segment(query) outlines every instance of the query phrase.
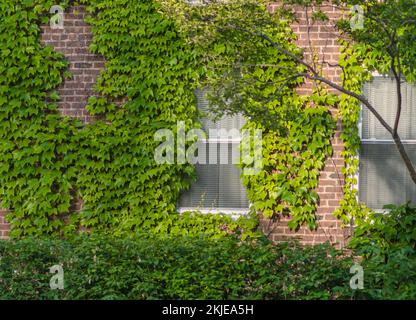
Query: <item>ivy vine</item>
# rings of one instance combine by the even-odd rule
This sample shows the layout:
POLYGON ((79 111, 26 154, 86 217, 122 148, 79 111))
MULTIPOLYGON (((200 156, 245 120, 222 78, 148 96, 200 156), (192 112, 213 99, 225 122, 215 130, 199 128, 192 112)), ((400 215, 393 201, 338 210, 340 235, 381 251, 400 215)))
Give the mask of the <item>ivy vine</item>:
MULTIPOLYGON (((335 127, 335 121, 327 107, 338 106, 343 124, 344 157, 346 162, 344 193, 340 209, 334 213, 347 224, 353 216, 359 218, 365 215, 367 209, 356 201, 355 178, 358 162, 356 158, 360 143, 356 126, 360 105, 347 95, 334 96, 318 86, 311 96, 301 96, 295 90, 303 81, 294 78, 282 91, 278 85, 294 70, 303 71, 290 58, 273 49, 266 40, 248 36, 240 30, 231 28, 239 19, 247 26, 260 24, 274 40, 284 44, 292 53, 303 54, 295 43, 296 36, 290 27, 290 21, 268 13, 266 5, 233 2, 228 5, 213 2, 206 8, 190 6, 180 0, 79 0, 76 4, 85 5, 89 15, 86 21, 92 26, 93 38, 90 50, 105 57, 107 63, 96 84, 96 95, 88 99, 87 110, 99 119, 87 125, 59 114, 57 88, 69 75, 67 71, 68 64, 63 55, 40 43, 40 25, 48 23, 50 6, 57 4, 50 0, 12 0, 0 3, 0 43, 0 195, 2 207, 11 209, 8 219, 12 225, 11 237, 34 235, 66 235, 85 229, 101 232, 122 233, 143 230, 177 233, 210 232, 216 235, 253 230, 258 222, 254 218, 234 220, 224 215, 177 214, 176 207, 178 196, 196 178, 194 166, 188 164, 162 165, 154 162, 154 151, 160 142, 153 140, 157 129, 170 129, 175 133, 178 121, 183 121, 188 129, 200 126, 194 90, 202 86, 211 86, 213 94, 210 98, 220 114, 224 106, 232 113, 234 105, 246 105, 247 128, 261 128, 263 132, 263 167, 259 175, 242 176, 250 200, 253 216, 259 212, 270 218, 290 214, 289 226, 295 229, 306 223, 312 230, 317 227, 315 213, 320 200, 315 190, 326 159, 332 152, 331 140, 335 127), (81 198, 83 202, 83 210, 74 213, 73 206, 81 198), (205 15, 209 16, 205 24, 194 24, 205 15), (235 90, 240 93, 237 99, 229 100, 235 90), (272 123, 264 123, 265 118, 272 119, 272 123)), ((375 53, 369 55, 367 48, 343 41, 340 64, 344 70, 343 83, 351 90, 360 92, 362 83, 370 78, 369 68, 384 58, 375 53)), ((66 7, 75 2, 61 1, 59 5, 66 7)))

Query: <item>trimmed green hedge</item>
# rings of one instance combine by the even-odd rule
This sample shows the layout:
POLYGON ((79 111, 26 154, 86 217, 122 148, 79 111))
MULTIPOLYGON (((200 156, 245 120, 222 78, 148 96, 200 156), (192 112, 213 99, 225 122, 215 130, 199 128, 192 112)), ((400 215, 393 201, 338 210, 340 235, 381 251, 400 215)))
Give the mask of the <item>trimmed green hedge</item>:
POLYGON ((356 228, 354 236, 350 243, 350 246, 356 254, 363 257, 361 264, 365 272, 364 279, 364 290, 360 290, 356 293, 356 297, 360 299, 393 299, 397 300, 408 299, 416 299, 416 207, 408 204, 399 206, 391 205, 384 206, 386 209, 391 210, 387 213, 372 213, 360 226, 356 228))
POLYGON ((282 244, 275 247, 266 241, 242 242, 234 237, 227 237, 219 240, 204 238, 145 236, 141 235, 133 238, 106 238, 95 236, 83 236, 69 240, 50 240, 29 239, 14 241, 0 241, 0 299, 7 299, 332 299, 351 294, 349 286, 351 259, 347 257, 340 258, 340 252, 327 245, 303 248, 295 244, 282 244), (64 290, 51 290, 49 284, 53 274, 48 272, 51 266, 61 264, 64 271, 64 290))
POLYGON ((139 234, 133 237, 111 237, 103 235, 83 235, 66 240, 30 238, 20 240, 0 241, 0 299, 416 299, 416 247, 415 243, 416 208, 405 205, 398 207, 390 206, 391 212, 383 215, 375 214, 364 224, 356 230, 350 244, 352 250, 350 254, 336 249, 327 244, 310 247, 303 247, 295 243, 283 243, 275 246, 263 237, 242 241, 239 232, 226 236, 218 234, 186 235, 139 234), (350 255, 362 266, 364 273, 364 289, 352 290, 349 285, 351 277, 350 270, 354 263, 350 255), (50 267, 61 264, 64 272, 64 290, 53 290, 49 287, 51 279, 55 274, 49 273, 50 267))

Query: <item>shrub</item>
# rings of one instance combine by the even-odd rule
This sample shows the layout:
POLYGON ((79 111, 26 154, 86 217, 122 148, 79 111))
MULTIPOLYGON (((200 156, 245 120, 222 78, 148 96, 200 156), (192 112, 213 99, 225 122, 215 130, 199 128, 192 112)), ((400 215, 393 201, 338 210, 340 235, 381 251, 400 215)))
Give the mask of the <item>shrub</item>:
POLYGON ((401 206, 388 205, 384 207, 390 211, 386 213, 373 213, 365 223, 356 228, 354 235, 350 243, 351 248, 355 251, 357 255, 361 255, 363 259, 361 263, 364 270, 364 289, 356 292, 356 297, 363 299, 416 299, 416 208, 406 204, 401 206))
POLYGON ((69 240, 33 239, 0 242, 0 299, 7 299, 332 299, 339 296, 339 292, 348 290, 350 258, 341 257, 341 253, 327 245, 304 248, 296 244, 284 244, 273 246, 267 240, 242 241, 234 237, 226 237, 221 240, 203 237, 192 237, 143 235, 127 238, 114 238, 84 235, 69 240), (57 264, 63 265, 65 290, 50 290, 49 282, 53 274, 49 273, 49 268, 57 264))

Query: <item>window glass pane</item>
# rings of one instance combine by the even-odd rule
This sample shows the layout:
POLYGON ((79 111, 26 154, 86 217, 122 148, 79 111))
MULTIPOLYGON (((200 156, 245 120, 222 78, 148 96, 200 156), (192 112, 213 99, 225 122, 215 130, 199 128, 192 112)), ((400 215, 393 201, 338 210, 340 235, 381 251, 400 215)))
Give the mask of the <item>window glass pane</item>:
MULTIPOLYGON (((363 88, 363 93, 374 107, 392 128, 393 128, 397 109, 397 93, 395 80, 383 77, 376 77, 370 82, 365 84, 363 88)), ((399 126, 399 134, 402 140, 416 140, 416 85, 406 83, 402 83, 401 89, 402 95, 402 111, 399 126)), ((371 112, 363 105, 362 134, 363 139, 383 139, 392 140, 391 136, 388 132, 379 122, 371 112)))
MULTIPOLYGON (((239 142, 224 142, 222 143, 210 142, 200 144, 199 151, 205 160, 207 164, 196 164, 196 168, 198 180, 192 184, 190 189, 182 194, 179 201, 179 207, 184 208, 207 209, 247 209, 249 205, 245 188, 242 184, 240 179, 241 169, 237 166, 239 154, 239 142)), ((200 119, 204 129, 208 134, 210 129, 224 129, 229 131, 234 130, 239 131, 245 123, 245 118, 241 115, 226 116, 215 122, 207 118, 200 119)), ((196 93, 199 110, 209 115, 207 98, 205 98, 206 90, 197 90, 196 93)), ((220 137, 224 139, 229 139, 234 138, 231 136, 220 137)))
MULTIPOLYGON (((403 204, 409 201, 416 205, 416 186, 411 179, 403 161, 400 156, 394 144, 363 144, 361 148, 360 159, 360 168, 359 197, 366 205, 373 209, 382 209, 385 204, 403 204)), ((406 149, 413 162, 416 163, 416 145, 405 145, 406 149)))
POLYGON ((218 182, 219 176, 219 167, 216 165, 208 165, 196 165, 198 180, 192 184, 190 189, 182 193, 179 203, 179 207, 192 208, 217 208, 219 200, 219 186, 218 182))
MULTIPOLYGON (((232 116, 225 116, 217 121, 216 122, 212 121, 213 117, 209 116, 202 119, 201 120, 204 130, 209 134, 209 129, 223 129, 230 130, 235 129, 240 130, 246 122, 245 118, 241 115, 234 115, 232 116)), ((210 115, 209 108, 208 109, 209 103, 205 96, 208 90, 196 90, 197 101, 198 107, 200 111, 206 113, 204 114, 210 115)))
POLYGON ((201 209, 205 208, 214 209, 243 209, 248 208, 248 202, 245 188, 242 184, 240 179, 241 169, 232 163, 234 154, 239 150, 238 143, 219 144, 211 144, 206 144, 207 160, 207 164, 196 164, 198 179, 191 187, 188 191, 184 192, 180 198, 179 207, 186 208, 192 208, 201 209), (212 164, 215 157, 217 164, 212 164), (209 164, 208 159, 211 159, 209 164))

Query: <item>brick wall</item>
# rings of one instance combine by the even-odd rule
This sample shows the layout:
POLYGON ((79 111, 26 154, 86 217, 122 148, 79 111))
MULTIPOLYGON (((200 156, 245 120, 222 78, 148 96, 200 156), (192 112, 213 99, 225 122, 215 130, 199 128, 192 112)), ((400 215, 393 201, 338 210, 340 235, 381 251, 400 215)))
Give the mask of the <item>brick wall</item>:
POLYGON ((5 216, 7 212, 6 210, 1 210, 0 208, 0 240, 2 239, 6 239, 8 238, 8 234, 10 229, 10 225, 6 222, 5 217, 5 216))
MULTIPOLYGON (((85 123, 94 120, 85 109, 88 97, 94 95, 93 87, 100 72, 104 67, 105 61, 103 57, 99 55, 93 54, 88 50, 92 39, 91 27, 86 24, 84 20, 86 13, 83 7, 71 7, 66 10, 64 17, 64 29, 51 29, 49 25, 41 26, 41 42, 46 45, 50 45, 63 54, 69 62, 69 70, 72 74, 71 78, 64 81, 58 89, 61 99, 59 103, 59 112, 63 115, 75 117, 80 119, 85 123)), ((7 239, 10 227, 5 218, 7 210, 0 210, 0 239, 7 239)), ((79 200, 74 204, 74 208, 79 209, 83 202, 79 200)))
MULTIPOLYGON (((105 63, 103 57, 90 53, 88 48, 92 38, 91 29, 84 21, 85 12, 82 6, 68 9, 65 13, 64 29, 52 29, 48 26, 43 26, 41 42, 54 46, 57 51, 62 52, 70 63, 69 70, 73 73, 73 78, 65 81, 58 90, 61 96, 59 107, 61 114, 81 118, 85 123, 92 120, 85 108, 88 97, 94 94, 93 87, 98 75, 105 63)), ((278 222, 262 221, 261 225, 265 233, 270 235, 271 240, 280 241, 296 237, 300 239, 302 244, 314 244, 328 241, 339 246, 343 246, 349 230, 341 228, 341 223, 331 213, 338 207, 342 194, 343 178, 341 172, 344 162, 340 154, 343 148, 339 135, 342 123, 338 123, 337 131, 332 141, 334 152, 331 158, 327 159, 325 167, 320 176, 317 191, 320 197, 320 202, 317 214, 318 222, 318 229, 312 233, 308 228, 302 227, 299 231, 295 232, 290 231, 287 226, 288 219, 284 218, 278 222)), ((293 25, 293 29, 298 35, 298 44, 303 47, 308 48, 310 44, 319 48, 320 61, 324 63, 323 71, 334 81, 339 82, 340 69, 329 66, 337 63, 339 56, 339 48, 336 41, 337 35, 335 30, 330 23, 322 23, 313 25, 308 31, 306 24, 309 18, 308 14, 299 9, 298 13, 299 23, 293 25)), ((9 227, 4 218, 5 213, 3 209, 0 213, 0 238, 7 238, 9 227)), ((340 13, 330 6, 326 6, 322 8, 331 17, 335 17, 340 13)), ((309 94, 312 89, 312 84, 308 83, 299 90, 301 94, 309 94)), ((272 12, 278 4, 272 4, 270 8, 272 12)))
MULTIPOLYGON (((340 138, 340 133, 342 129, 342 123, 338 120, 336 132, 331 142, 334 150, 333 155, 326 160, 325 167, 319 176, 319 185, 317 189, 320 199, 319 206, 317 212, 318 227, 316 231, 311 231, 306 227, 302 227, 296 232, 291 231, 287 226, 288 217, 284 217, 279 221, 273 222, 265 220, 261 222, 262 229, 273 240, 277 242, 295 238, 299 239, 302 244, 315 244, 328 241, 339 247, 343 247, 350 234, 349 229, 341 227, 342 222, 335 218, 332 213, 338 208, 343 195, 343 176, 341 172, 345 162, 341 155, 343 144, 340 138)), ((300 7, 296 9, 298 22, 291 27, 298 36, 297 44, 305 50, 305 59, 311 63, 311 50, 317 50, 318 56, 318 64, 322 66, 323 73, 333 82, 340 83, 341 70, 336 66, 339 59, 339 46, 337 42, 338 34, 331 20, 342 14, 340 10, 329 4, 325 4, 320 8, 331 19, 327 22, 311 23, 311 12, 300 7)), ((299 93, 306 95, 313 91, 312 83, 307 82, 299 89, 299 93)), ((271 4, 269 9, 273 12, 279 4, 271 4)), ((332 115, 336 116, 336 110, 331 110, 332 115)), ((330 92, 337 92, 331 88, 330 92)))
POLYGON ((55 50, 64 54, 69 63, 69 70, 73 75, 71 79, 67 79, 58 90, 61 96, 61 100, 59 104, 59 110, 61 114, 78 118, 85 122, 90 122, 92 118, 85 109, 88 97, 94 95, 93 87, 100 72, 104 67, 105 61, 102 56, 94 54, 89 51, 89 46, 92 40, 92 36, 91 27, 86 24, 84 20, 86 13, 83 7, 71 7, 65 12, 63 29, 51 29, 49 25, 42 27, 41 42, 47 45, 53 46, 55 50))

